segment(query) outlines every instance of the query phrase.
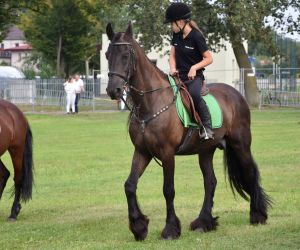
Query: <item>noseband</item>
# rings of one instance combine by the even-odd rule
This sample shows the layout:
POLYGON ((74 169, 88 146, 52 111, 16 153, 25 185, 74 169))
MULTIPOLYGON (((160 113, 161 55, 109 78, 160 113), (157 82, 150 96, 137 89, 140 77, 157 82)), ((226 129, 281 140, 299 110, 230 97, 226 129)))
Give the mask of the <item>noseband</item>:
POLYGON ((128 46, 129 48, 129 64, 127 70, 124 72, 127 72, 127 74, 125 77, 124 75, 114 71, 109 71, 108 74, 109 77, 116 76, 117 76, 123 79, 124 81, 124 85, 127 85, 131 76, 132 72, 135 71, 136 67, 135 66, 135 53, 132 44, 128 42, 116 42, 109 45, 114 46, 128 46))

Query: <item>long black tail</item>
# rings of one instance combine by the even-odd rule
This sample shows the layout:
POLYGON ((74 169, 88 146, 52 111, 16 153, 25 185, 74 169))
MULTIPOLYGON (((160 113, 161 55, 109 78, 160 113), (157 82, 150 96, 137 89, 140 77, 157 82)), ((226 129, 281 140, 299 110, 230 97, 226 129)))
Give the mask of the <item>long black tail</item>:
POLYGON ((234 188, 244 199, 249 201, 249 194, 253 198, 252 202, 254 202, 254 206, 261 210, 267 211, 267 207, 271 206, 272 202, 269 196, 265 193, 263 189, 260 185, 260 176, 259 171, 256 164, 251 154, 247 163, 242 163, 234 150, 230 145, 226 145, 226 149, 224 151, 224 160, 225 172, 227 169, 228 177, 232 191, 234 193, 234 188))
POLYGON ((33 166, 34 168, 33 159, 33 151, 32 147, 33 141, 32 133, 30 128, 28 124, 28 127, 26 135, 25 148, 23 158, 23 175, 22 179, 21 196, 21 200, 25 202, 26 202, 32 198, 32 194, 33 178, 33 166))

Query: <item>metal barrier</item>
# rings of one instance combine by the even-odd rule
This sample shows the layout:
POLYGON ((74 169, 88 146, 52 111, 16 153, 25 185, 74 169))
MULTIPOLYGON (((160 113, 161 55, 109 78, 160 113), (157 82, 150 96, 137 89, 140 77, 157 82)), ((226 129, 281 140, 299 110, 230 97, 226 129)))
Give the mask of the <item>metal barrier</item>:
MULTIPOLYGON (((33 80, 17 79, 0 79, 0 97, 10 101, 16 104, 26 111, 40 111, 55 110, 64 111, 66 103, 66 96, 63 85, 64 79, 54 79, 37 79, 33 80)), ((244 86, 245 80, 251 73, 251 77, 255 76, 260 93, 260 98, 259 107, 266 106, 300 107, 300 68, 284 69, 277 68, 276 70, 270 69, 256 69, 254 76, 251 69, 241 69, 239 82, 234 87, 244 95, 244 86)), ((103 110, 116 110, 120 109, 120 103, 111 100, 106 94, 105 90, 107 83, 107 78, 101 79, 84 79, 85 87, 85 92, 81 94, 80 104, 79 102, 80 109, 92 111, 103 110)))
POLYGON ((266 106, 298 107, 300 107, 300 68, 283 68, 275 67, 277 68, 255 69, 255 74, 253 75, 253 69, 240 69, 240 81, 236 87, 244 96, 244 88, 245 80, 247 76, 252 75, 256 77, 257 86, 260 92, 260 98, 259 107, 266 106))
POLYGON ((259 90, 268 90, 281 91, 298 92, 300 87, 300 68, 285 68, 275 67, 277 68, 254 69, 256 70, 244 68, 240 69, 240 84, 242 89, 246 78, 250 76, 256 77, 257 85, 259 90))
MULTIPOLYGON (((42 110, 47 110, 47 107, 51 107, 51 110, 64 110, 66 103, 66 96, 63 84, 66 80, 62 79, 37 79, 33 80, 19 79, 0 79, 0 97, 18 105, 25 110, 37 111, 42 110)), ((101 79, 84 79, 85 92, 81 93, 80 102, 80 107, 85 110, 89 110, 93 111, 98 110, 117 109, 118 107, 117 103, 108 99, 105 93, 101 93, 101 79)))
POLYGON ((277 91, 271 90, 262 90, 260 96, 260 100, 259 109, 263 106, 274 106, 289 107, 293 107, 300 108, 300 92, 277 91))

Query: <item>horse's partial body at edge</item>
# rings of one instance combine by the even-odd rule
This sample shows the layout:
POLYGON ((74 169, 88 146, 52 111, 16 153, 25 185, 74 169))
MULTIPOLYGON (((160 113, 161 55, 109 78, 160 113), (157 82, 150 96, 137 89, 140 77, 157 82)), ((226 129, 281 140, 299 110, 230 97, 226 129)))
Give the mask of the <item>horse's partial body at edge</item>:
MULTIPOLYGON (((142 240, 146 238, 148 231, 148 218, 142 213, 137 201, 136 192, 138 180, 153 157, 157 158, 162 162, 163 176, 164 174, 163 192, 166 202, 167 213, 166 224, 161 234, 162 238, 167 239, 179 238, 181 231, 180 221, 176 215, 173 203, 175 195, 174 182, 175 156, 178 149, 187 134, 188 129, 184 128, 177 115, 175 105, 171 104, 174 97, 173 91, 170 87, 167 76, 152 64, 133 37, 131 23, 124 33, 114 33, 110 24, 107 25, 107 34, 111 42, 106 54, 109 64, 109 80, 107 90, 108 95, 113 99, 120 99, 125 85, 129 86, 134 108, 129 125, 129 133, 135 148, 132 161, 131 172, 125 183, 125 190, 128 204, 129 226, 136 240, 142 240), (164 107, 168 107, 165 111, 159 112, 164 107), (157 111, 159 115, 152 119, 157 111)), ((198 133, 194 133, 186 148, 181 154, 189 155, 198 154, 200 168, 204 178, 205 195, 203 205, 198 216, 190 225, 191 230, 211 231, 217 228, 217 218, 212 216, 213 198, 217 182, 213 168, 213 156, 217 147, 224 146, 224 163, 227 170, 231 186, 243 197, 250 200, 250 224, 266 223, 267 217, 267 209, 271 202, 261 187, 259 172, 251 153, 250 110, 245 100, 238 91, 226 84, 208 84, 210 93, 214 95, 221 107, 223 115, 223 126, 214 130, 214 140, 200 140, 198 133)))
MULTIPOLYGON (((16 220, 21 208, 20 200, 25 202, 32 198, 33 172, 32 142, 32 134, 28 123, 22 112, 13 104, 4 100, 0 100, 0 157, 8 150, 11 157, 14 169, 14 200, 9 218, 12 221, 16 220)), ((10 174, 9 170, 5 166, 0 158, 0 200, 1 198, 10 174)))

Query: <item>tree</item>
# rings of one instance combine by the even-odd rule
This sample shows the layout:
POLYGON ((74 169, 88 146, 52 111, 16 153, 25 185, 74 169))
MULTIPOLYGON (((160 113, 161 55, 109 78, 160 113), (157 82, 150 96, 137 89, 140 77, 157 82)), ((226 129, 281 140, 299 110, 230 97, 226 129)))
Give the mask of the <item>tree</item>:
POLYGON ((48 7, 43 9, 43 12, 37 13, 31 12, 23 14, 22 21, 22 27, 25 32, 26 37, 36 51, 38 51, 44 61, 54 67, 56 61, 57 75, 62 76, 66 76, 76 71, 89 73, 89 66, 99 69, 99 50, 97 50, 101 44, 101 37, 105 30, 106 25, 111 16, 115 16, 116 20, 124 0, 116 0, 112 2, 109 0, 47 0, 48 7))
POLYGON ((36 12, 41 11, 39 10, 43 8, 44 4, 37 0, 0 0, 0 41, 2 41, 5 37, 7 31, 11 25, 18 23, 19 19, 19 14, 29 9, 36 12))
MULTIPOLYGON (((249 40, 256 42, 261 42, 267 45, 269 52, 270 50, 273 56, 279 53, 273 39, 273 29, 281 28, 285 25, 287 27, 287 31, 292 31, 299 30, 296 22, 292 21, 291 15, 287 15, 288 22, 285 21, 284 16, 285 11, 288 6, 300 9, 299 8, 300 4, 299 1, 289 0, 273 0, 269 1, 257 0, 242 0, 238 1, 224 0, 215 0, 212 5, 215 15, 213 16, 218 18, 217 19, 213 19, 217 25, 211 25, 207 27, 209 30, 209 34, 213 33, 216 35, 215 30, 219 31, 220 36, 230 41, 239 67, 249 69, 246 73, 252 73, 250 62, 249 62, 247 53, 242 42, 249 40), (267 17, 273 17, 273 21, 272 28, 268 23, 267 17)), ((251 74, 245 74, 245 95, 247 100, 250 105, 258 105, 258 91, 255 77, 251 74)), ((203 13, 204 10, 198 8, 195 13, 203 13)), ((203 0, 196 0, 192 3, 203 2, 203 0)), ((197 19, 201 21, 200 14, 197 19)))
MULTIPOLYGON (((27 13, 23 16, 23 23, 22 27, 24 31, 26 38, 32 45, 34 49, 41 53, 43 61, 44 60, 53 66, 56 61, 56 75, 62 77, 66 77, 71 73, 82 70, 84 67, 86 58, 88 58, 87 52, 90 52, 90 45, 94 43, 91 37, 90 29, 93 25, 92 21, 88 18, 81 5, 83 1, 75 0, 53 0, 48 2, 48 8, 46 8, 40 13, 33 12, 27 13)), ((96 45, 93 50, 96 51, 96 45)))
MULTIPOLYGON (((298 22, 293 20, 288 16, 285 23, 283 12, 289 6, 299 9, 300 2, 296 0, 271 0, 267 1, 261 0, 242 0, 238 1, 226 0, 186 0, 185 2, 191 6, 193 13, 193 18, 200 26, 208 40, 209 44, 213 50, 218 50, 223 46, 221 41, 226 40, 230 41, 239 67, 249 69, 248 73, 253 73, 249 62, 247 53, 243 42, 250 40, 255 42, 260 41, 266 44, 269 44, 268 48, 274 55, 279 52, 271 41, 272 28, 282 26, 284 23, 288 32, 299 32, 298 22), (272 27, 268 26, 266 18, 271 15, 274 19, 272 27)), ((162 45, 162 37, 166 35, 170 35, 170 30, 162 24, 166 8, 170 3, 169 1, 159 0, 150 1, 130 0, 126 0, 123 7, 128 9, 128 17, 134 20, 135 30, 141 33, 140 42, 146 51, 154 47, 160 48, 162 45)), ((247 100, 250 105, 258 105, 258 91, 255 77, 251 74, 245 74, 245 95, 247 100)))
POLYGON ((119 27, 121 23, 127 22, 128 19, 126 18, 128 11, 125 4, 126 0, 116 0, 112 1, 108 0, 91 0, 87 1, 83 1, 81 5, 81 9, 85 12, 87 17, 93 24, 90 28, 90 33, 91 35, 89 39, 90 46, 86 51, 86 58, 85 62, 86 66, 86 72, 88 71, 88 67, 99 68, 101 44, 102 44, 102 35, 105 31, 107 23, 113 21, 116 26, 119 27), (94 49, 97 48, 97 50, 94 49))
POLYGON ((164 46, 163 42, 165 37, 170 37, 171 34, 170 29, 163 24, 165 18, 164 14, 162 14, 169 5, 170 4, 168 0, 154 0, 150 1, 136 0, 128 1, 128 7, 131 11, 129 12, 130 16, 133 20, 135 25, 135 33, 140 35, 139 40, 143 47, 144 51, 149 51, 154 48, 159 50, 164 46))

